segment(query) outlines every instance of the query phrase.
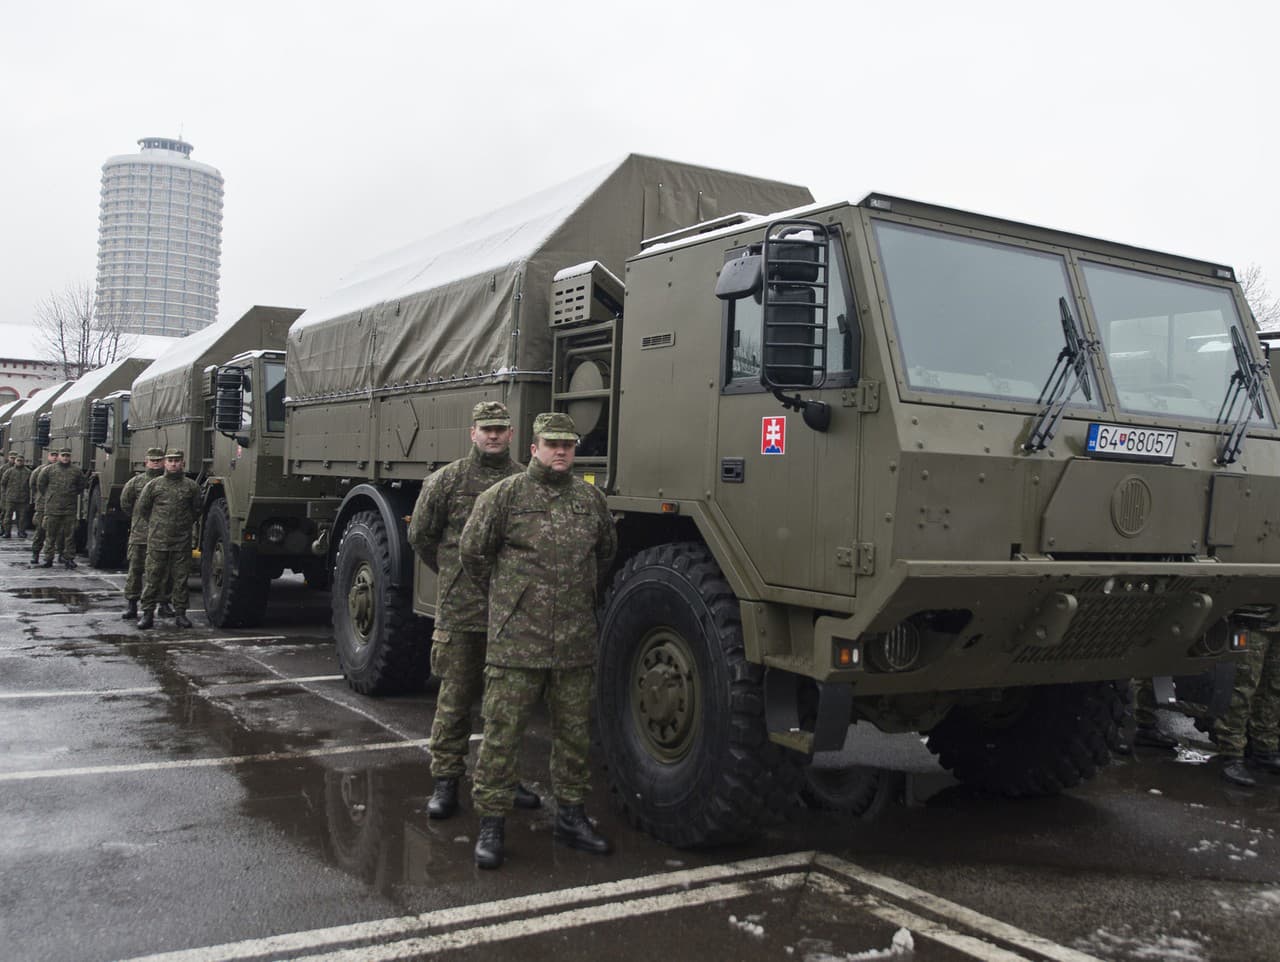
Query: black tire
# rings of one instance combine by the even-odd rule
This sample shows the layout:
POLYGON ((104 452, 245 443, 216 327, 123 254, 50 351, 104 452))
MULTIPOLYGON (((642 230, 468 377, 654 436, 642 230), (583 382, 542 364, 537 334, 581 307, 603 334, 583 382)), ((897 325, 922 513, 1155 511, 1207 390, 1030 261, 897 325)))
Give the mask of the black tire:
POLYGON ((429 623, 413 614, 411 598, 392 587, 392 554, 385 526, 376 510, 357 513, 343 531, 334 566, 334 582, 331 597, 334 634, 340 666, 350 688, 364 695, 381 695, 421 690, 429 674, 430 644, 429 623))
POLYGON ((325 771, 325 809, 330 841, 337 864, 346 871, 380 890, 395 879, 391 876, 398 863, 402 845, 388 802, 389 793, 382 774, 374 770, 357 771, 325 771))
POLYGON ((1127 706, 1127 682, 1069 684, 1011 689, 1001 701, 990 705, 953 708, 929 734, 927 746, 960 781, 983 791, 1013 797, 1053 796, 1092 777, 1110 761, 1110 746, 1114 744, 1127 706))
POLYGON ((232 544, 229 511, 225 500, 219 497, 210 508, 204 522, 201 543, 201 581, 206 617, 212 625, 222 628, 251 627, 260 624, 264 618, 270 583, 251 558, 232 544))
POLYGON ((802 799, 810 809, 836 812, 870 820, 884 810, 896 792, 898 773, 885 769, 861 766, 841 768, 820 768, 810 765, 804 770, 804 783, 800 793, 802 799))
POLYGON ((745 661, 738 603, 708 549, 695 542, 650 547, 631 558, 617 575, 605 603, 601 635, 597 693, 600 738, 614 804, 635 827, 677 847, 716 845, 750 838, 792 812, 801 778, 801 758, 768 740, 762 691, 763 667, 745 661))

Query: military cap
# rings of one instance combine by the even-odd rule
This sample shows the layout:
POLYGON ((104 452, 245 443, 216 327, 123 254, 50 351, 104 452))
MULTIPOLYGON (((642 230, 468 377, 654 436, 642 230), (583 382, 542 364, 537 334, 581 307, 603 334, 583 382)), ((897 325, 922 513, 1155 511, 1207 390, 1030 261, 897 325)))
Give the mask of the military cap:
POLYGON ((182 449, 170 448, 165 451, 164 455, 165 459, 182 459, 184 456, 184 452, 182 449))
POLYGON ((571 417, 567 413, 559 412, 550 412, 540 414, 534 419, 533 432, 535 436, 548 440, 579 440, 575 425, 571 417))
POLYGON ((17 461, 25 461, 25 457, 21 454, 17 454, 15 457, 16 462, 17 461))
POLYGON ((509 427, 511 423, 511 418, 507 407, 499 401, 482 401, 473 406, 472 419, 476 427, 509 427))
POLYGON ((59 455, 66 455, 70 456, 72 453, 72 449, 64 447, 58 451, 59 455))
POLYGON ((164 450, 158 447, 151 447, 146 450, 145 456, 147 460, 157 460, 162 459, 165 455, 164 450))

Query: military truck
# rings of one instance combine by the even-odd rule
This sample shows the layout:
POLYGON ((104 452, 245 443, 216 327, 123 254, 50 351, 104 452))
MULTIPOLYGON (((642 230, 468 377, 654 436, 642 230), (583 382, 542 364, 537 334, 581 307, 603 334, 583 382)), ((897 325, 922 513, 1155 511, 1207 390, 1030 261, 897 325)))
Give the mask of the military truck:
POLYGON ((262 620, 271 582, 287 568, 305 574, 312 585, 324 585, 328 573, 323 559, 310 550, 320 531, 313 514, 322 513, 329 497, 337 507, 337 482, 286 476, 284 469, 284 345, 288 324, 302 313, 298 309, 257 306, 238 319, 217 324, 189 336, 146 369, 133 383, 130 402, 131 456, 137 461, 148 446, 182 448, 186 453, 188 474, 202 483, 204 506, 195 539, 199 548, 205 610, 210 622, 221 627, 252 625, 262 620), (228 396, 236 399, 230 422, 228 396), (221 398, 222 420, 216 421, 221 398))
POLYGON ((152 362, 151 358, 129 357, 85 373, 54 401, 49 410, 49 447, 72 449, 71 463, 86 474, 87 486, 79 501, 76 537, 77 548, 88 551, 90 563, 96 567, 119 567, 124 563, 128 523, 119 506, 119 493, 132 473, 126 446, 122 453, 116 446, 101 459, 93 431, 93 405, 98 397, 129 386, 138 374, 152 362))
POLYGON ((0 405, 0 451, 7 453, 6 443, 9 435, 9 422, 12 414, 20 408, 26 399, 15 398, 0 405))
POLYGON ((45 461, 44 452, 48 446, 50 424, 49 411, 53 403, 67 391, 74 382, 64 381, 35 392, 12 412, 6 434, 6 452, 11 449, 23 455, 28 465, 45 461))
POLYGON ((532 416, 549 406, 571 413, 582 436, 575 469, 606 493, 621 536, 617 569, 602 603, 597 718, 613 797, 634 825, 679 846, 745 838, 787 809, 810 753, 841 746, 851 722, 925 733, 940 762, 964 782, 1013 796, 1058 793, 1106 765, 1130 678, 1194 674, 1247 645, 1248 626, 1274 623, 1280 588, 1280 542, 1272 531, 1280 502, 1279 401, 1231 267, 879 194, 856 203, 814 204, 804 189, 635 157, 367 265, 289 329, 286 451, 290 474, 336 476, 348 490, 329 527, 335 639, 351 687, 374 694, 403 684, 421 664, 435 583, 405 544, 405 524, 423 473, 466 452, 467 411, 479 399, 505 400, 517 421, 516 451, 527 451, 532 416))

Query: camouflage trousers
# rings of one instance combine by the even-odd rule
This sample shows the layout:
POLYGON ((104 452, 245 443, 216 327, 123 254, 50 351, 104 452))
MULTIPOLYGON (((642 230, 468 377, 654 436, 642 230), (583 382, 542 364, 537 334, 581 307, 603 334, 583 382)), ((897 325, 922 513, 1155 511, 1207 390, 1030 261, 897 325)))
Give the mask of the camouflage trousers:
POLYGON ((1222 756, 1242 758, 1247 743, 1251 741, 1254 751, 1276 751, 1280 744, 1280 635, 1253 631, 1250 636, 1250 646, 1245 658, 1238 666, 1229 710, 1215 722, 1214 734, 1222 756))
POLYGON ((25 531, 28 526, 28 516, 29 502, 23 501, 4 501, 3 506, 3 515, 2 526, 3 532, 6 536, 10 534, 11 525, 16 521, 17 531, 25 531))
POLYGON ((478 816, 504 816, 510 811, 518 778, 521 742, 533 710, 539 700, 545 698, 549 710, 552 736, 551 775, 553 794, 559 803, 582 804, 590 790, 588 755, 590 739, 589 718, 594 668, 590 666, 566 670, 516 668, 490 665, 485 668, 483 701, 484 735, 473 779, 472 798, 478 816))
POLYGON ((430 738, 431 772, 433 778, 456 778, 465 774, 465 763, 472 731, 471 712, 483 693, 486 644, 486 632, 438 631, 434 633, 431 657, 432 671, 440 680, 430 738))
POLYGON ((45 561, 51 561, 56 554, 65 559, 73 559, 76 553, 75 546, 75 532, 78 519, 73 515, 46 515, 44 519, 44 532, 47 540, 44 545, 45 561))
MULTIPOLYGON (((137 600, 141 597, 147 556, 147 546, 143 544, 129 544, 127 551, 128 566, 124 588, 124 595, 127 600, 137 600)), ((164 597, 166 590, 171 593, 171 585, 167 582, 159 588, 159 597, 164 597)))
POLYGON ((191 562, 191 548, 172 550, 147 548, 146 552, 140 610, 152 614, 171 577, 171 604, 175 614, 184 614, 188 606, 189 596, 188 584, 191 562))
POLYGON ((46 538, 44 515, 42 510, 36 509, 33 515, 34 532, 32 542, 32 549, 33 561, 38 559, 46 538))

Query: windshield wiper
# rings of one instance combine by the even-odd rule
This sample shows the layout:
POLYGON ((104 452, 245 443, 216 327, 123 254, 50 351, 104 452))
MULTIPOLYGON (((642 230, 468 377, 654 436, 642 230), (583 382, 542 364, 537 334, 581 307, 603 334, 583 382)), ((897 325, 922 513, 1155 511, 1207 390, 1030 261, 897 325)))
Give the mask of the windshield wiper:
POLYGON ((1071 312, 1066 297, 1059 297, 1059 306, 1065 344, 1036 402, 1045 405, 1033 423, 1031 432, 1023 447, 1026 451, 1037 451, 1045 448, 1056 432, 1068 403, 1079 387, 1088 401, 1093 400, 1089 377, 1089 354, 1098 352, 1099 341, 1085 338, 1071 312))
POLYGON ((1248 421, 1253 412, 1260 418, 1265 416, 1262 400, 1263 378, 1269 374, 1269 361, 1258 362, 1254 360, 1237 328, 1233 326, 1230 331, 1237 369, 1231 376, 1227 391, 1217 416, 1217 423, 1230 423, 1230 428, 1223 437, 1217 461, 1221 465, 1233 463, 1239 457, 1247 432, 1248 421))

